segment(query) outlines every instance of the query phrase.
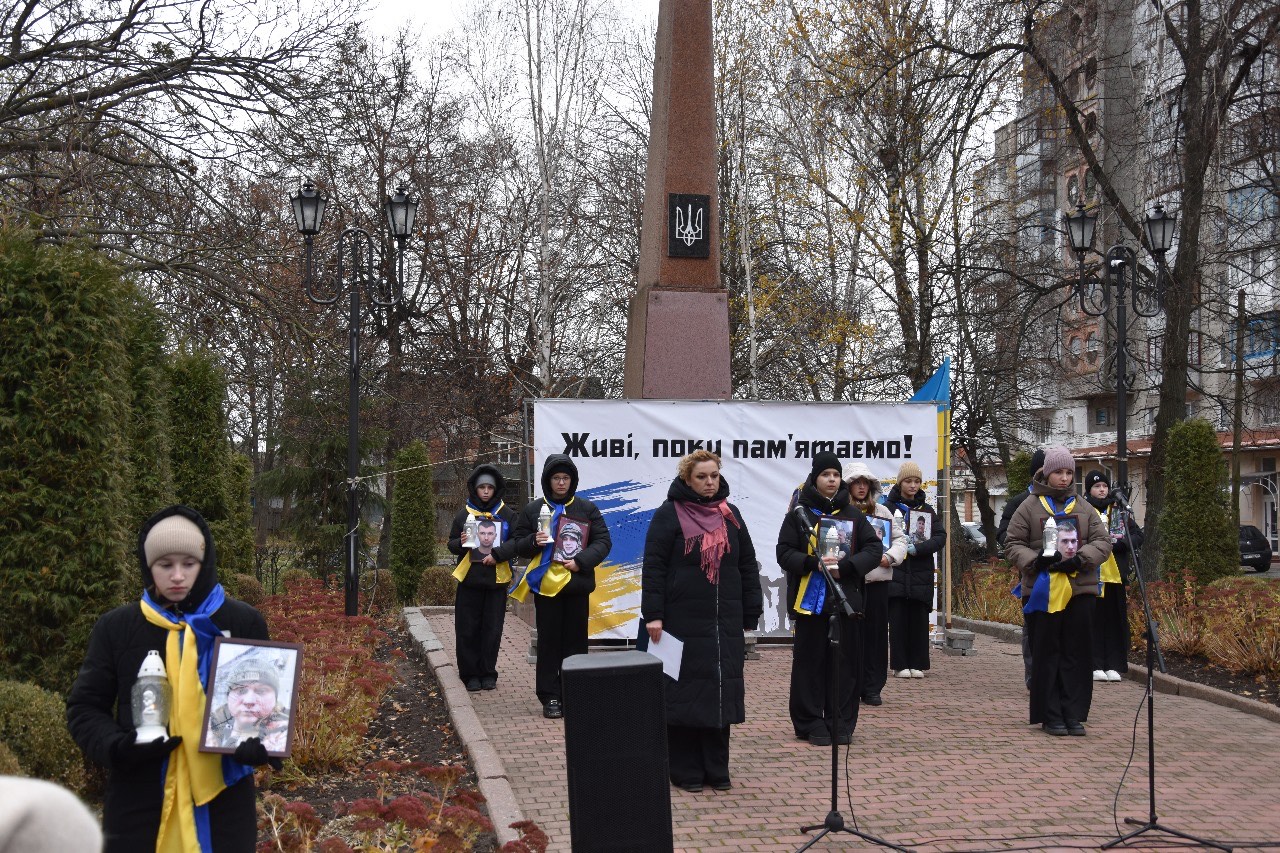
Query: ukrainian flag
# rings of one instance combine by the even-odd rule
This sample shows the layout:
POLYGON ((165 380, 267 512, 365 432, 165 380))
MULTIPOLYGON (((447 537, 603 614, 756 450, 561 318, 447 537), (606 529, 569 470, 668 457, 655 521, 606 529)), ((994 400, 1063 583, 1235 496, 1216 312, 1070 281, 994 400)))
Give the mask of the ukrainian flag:
POLYGON ((937 404, 938 430, 938 471, 945 471, 949 465, 950 425, 951 420, 950 401, 951 392, 950 371, 950 357, 946 357, 940 366, 916 393, 910 398, 909 402, 933 402, 937 404))

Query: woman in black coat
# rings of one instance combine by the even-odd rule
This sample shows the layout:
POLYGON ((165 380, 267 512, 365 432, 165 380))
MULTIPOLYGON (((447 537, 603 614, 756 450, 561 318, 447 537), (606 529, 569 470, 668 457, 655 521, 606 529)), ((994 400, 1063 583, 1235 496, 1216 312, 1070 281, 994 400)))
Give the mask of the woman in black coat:
POLYGON ((641 609, 650 642, 659 643, 665 630, 684 643, 679 681, 665 680, 670 778, 674 785, 690 792, 701 791, 705 782, 717 790, 730 790, 729 757, 730 725, 745 721, 744 630, 754 630, 764 609, 756 552, 739 510, 727 501, 729 486, 720 475, 720 457, 702 448, 682 458, 664 504, 655 512, 648 529, 643 560, 641 609))
POLYGON ((897 480, 886 499, 886 508, 903 516, 903 528, 909 533, 908 558, 893 568, 894 576, 889 585, 889 625, 890 667, 898 678, 924 678, 924 672, 930 669, 929 652, 929 617, 934 605, 935 554, 942 550, 946 541, 946 533, 939 517, 925 499, 921 469, 913 462, 905 462, 900 467, 897 480), (918 535, 921 521, 925 521, 926 536, 918 535))
POLYGON ((882 541, 863 513, 851 504, 848 487, 842 481, 842 464, 833 453, 821 452, 814 457, 812 469, 799 494, 796 507, 783 518, 776 549, 777 559, 787 577, 788 606, 794 629, 789 709, 796 736, 818 746, 830 746, 833 736, 842 744, 849 744, 857 721, 862 665, 861 620, 866 575, 878 566, 883 553, 882 541), (813 534, 823 516, 851 520, 853 535, 847 551, 840 557, 822 556, 813 534), (827 695, 830 670, 829 619, 836 612, 840 631, 839 694, 833 704, 827 695), (840 611, 819 567, 819 560, 826 564, 856 613, 852 618, 840 611), (821 604, 815 604, 801 588, 822 591, 821 604))
POLYGON ((215 547, 207 523, 197 512, 184 506, 172 506, 149 518, 140 532, 137 550, 144 589, 141 601, 117 608, 100 617, 92 632, 85 660, 67 697, 67 719, 70 733, 89 759, 109 770, 102 811, 106 853, 131 853, 158 849, 158 837, 209 853, 253 853, 258 838, 253 765, 269 763, 265 748, 257 737, 245 740, 232 756, 197 752, 204 707, 169 722, 170 737, 136 744, 130 693, 145 656, 153 649, 163 657, 174 694, 185 692, 177 657, 197 653, 201 665, 207 662, 216 636, 269 640, 265 619, 255 608, 226 596, 217 581, 215 547), (183 772, 193 781, 211 766, 223 786, 206 806, 196 807, 191 795, 183 802, 175 795, 171 818, 161 827, 167 777, 183 772), (212 846, 198 847, 200 836, 208 839, 212 846))

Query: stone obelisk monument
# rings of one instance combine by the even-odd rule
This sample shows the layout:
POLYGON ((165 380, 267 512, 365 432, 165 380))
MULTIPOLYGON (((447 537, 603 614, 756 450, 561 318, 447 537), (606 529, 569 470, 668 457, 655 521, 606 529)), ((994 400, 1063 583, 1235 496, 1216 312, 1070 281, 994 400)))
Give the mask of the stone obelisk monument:
POLYGON ((712 28, 712 0, 660 0, 656 45, 653 97, 640 251, 638 289, 630 306, 624 392, 628 398, 673 399, 727 399, 731 396, 728 295, 720 280, 719 211, 717 181, 717 126, 715 109, 712 28))

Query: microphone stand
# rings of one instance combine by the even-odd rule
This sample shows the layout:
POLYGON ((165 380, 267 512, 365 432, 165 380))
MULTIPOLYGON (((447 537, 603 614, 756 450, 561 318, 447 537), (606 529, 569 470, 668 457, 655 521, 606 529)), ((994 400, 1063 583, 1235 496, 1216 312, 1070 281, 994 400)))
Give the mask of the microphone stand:
MULTIPOLYGON (((1135 825, 1137 828, 1102 845, 1101 849, 1108 849, 1124 843, 1135 837, 1150 831, 1158 831, 1193 842, 1198 845, 1230 852, 1234 848, 1219 842, 1203 839, 1161 824, 1157 817, 1154 721, 1154 670, 1157 663, 1162 674, 1167 671, 1159 645, 1156 628, 1145 583, 1136 550, 1129 548, 1143 603, 1145 623, 1144 637, 1146 645, 1146 690, 1148 758, 1149 815, 1146 822, 1129 816, 1124 819, 1126 824, 1135 825)), ((1131 509, 1122 490, 1118 489, 1112 492, 1121 513, 1125 537, 1128 542, 1128 526, 1131 509)))
MULTIPOLYGON (((852 619, 857 615, 840 585, 819 556, 819 566, 829 590, 835 594, 838 604, 829 617, 828 644, 828 669, 827 702, 830 713, 831 755, 830 781, 831 787, 830 809, 823 823, 802 827, 800 832, 806 834, 815 830, 821 831, 798 849, 797 853, 808 850, 829 833, 847 833, 877 845, 908 853, 907 849, 877 837, 847 826, 839 809, 838 794, 839 772, 839 745, 838 729, 840 673, 840 613, 852 619)), ((812 528, 802 506, 797 506, 795 512, 797 518, 808 531, 812 528)))

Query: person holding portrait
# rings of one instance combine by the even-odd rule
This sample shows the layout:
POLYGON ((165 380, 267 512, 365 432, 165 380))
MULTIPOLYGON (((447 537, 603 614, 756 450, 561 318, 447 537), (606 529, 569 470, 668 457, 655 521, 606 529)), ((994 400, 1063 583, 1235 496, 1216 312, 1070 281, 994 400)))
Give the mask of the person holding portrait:
POLYGON ((213 537, 202 515, 185 506, 170 506, 149 518, 138 535, 137 552, 143 585, 140 600, 114 609, 99 618, 90 636, 85 659, 67 697, 67 728, 89 760, 108 769, 102 813, 106 853, 128 853, 159 849, 199 849, 198 836, 207 835, 218 853, 253 853, 258 840, 253 766, 273 763, 260 737, 246 737, 231 756, 198 751, 207 703, 207 677, 216 638, 223 637, 269 640, 266 622, 256 608, 227 596, 218 581, 213 537), (170 736, 138 744, 133 721, 131 691, 143 661, 151 650, 160 652, 175 700, 167 727, 170 736))
POLYGON ((1109 535, 1097 512, 1078 499, 1074 487, 1075 464, 1071 452, 1063 446, 1047 448, 1043 466, 1032 478, 1030 497, 1021 504, 1011 519, 1005 544, 1007 557, 1020 571, 1024 615, 1033 635, 1028 722, 1041 725, 1046 734, 1084 736, 1092 698, 1092 618, 1099 585, 1099 567, 1110 555, 1112 548, 1109 535), (1045 533, 1046 521, 1053 518, 1057 532, 1056 541, 1045 533))
MULTIPOLYGON (((856 461, 844 464, 843 474, 854 506, 889 532, 890 546, 883 552, 878 565, 865 576, 864 615, 861 626, 863 663, 859 691, 862 703, 874 706, 883 705, 882 692, 888 676, 888 583, 893 577, 893 567, 901 564, 906 557, 909 539, 905 531, 898 525, 889 509, 878 501, 882 485, 864 462, 856 461)), ((881 534, 882 545, 886 537, 881 534)))
POLYGON ((611 551, 611 538, 604 518, 594 503, 577 495, 579 480, 577 467, 567 454, 551 454, 546 458, 541 478, 543 497, 530 501, 518 515, 512 541, 517 556, 530 558, 530 565, 511 595, 522 602, 531 591, 534 595, 537 647, 535 689, 546 719, 563 718, 561 667, 564 658, 588 652, 589 597, 596 585, 595 570, 611 551), (579 533, 586 529, 586 543, 570 558, 561 560, 554 557, 564 520, 579 533), (545 507, 549 524, 544 530, 539 521, 545 507))
POLYGON ((1110 480, 1102 470, 1092 470, 1084 478, 1085 499, 1099 514, 1112 542, 1112 554, 1100 566, 1102 591, 1096 602, 1093 621, 1093 682, 1118 682, 1128 670, 1128 654, 1131 644, 1131 635, 1128 617, 1127 587, 1131 574, 1131 555, 1144 544, 1144 535, 1130 514, 1123 512, 1112 493, 1110 480))
POLYGON ((915 462, 908 460, 900 465, 896 481, 885 500, 886 507, 901 514, 904 526, 912 531, 905 560, 893 567, 888 593, 890 667, 897 678, 922 678, 930 668, 930 616, 934 600, 935 555, 945 547, 946 532, 932 506, 927 503, 921 470, 915 462))
POLYGON ((794 507, 783 519, 776 546, 777 561, 786 574, 789 611, 794 628, 789 711, 796 737, 818 746, 830 746, 834 737, 840 744, 850 744, 857 720, 862 666, 861 618, 864 607, 864 578, 879 565, 884 547, 866 516, 850 502, 848 487, 842 482, 842 466, 835 454, 823 451, 815 454, 810 473, 800 489, 794 507), (837 556, 823 554, 817 537, 822 517, 848 520, 853 527, 853 541, 847 553, 837 556), (839 696, 829 696, 831 648, 827 638, 831 614, 837 614, 839 637, 839 696), (818 563, 826 566, 854 609, 856 615, 851 617, 840 611, 837 596, 829 587, 818 563))
POLYGON ((739 509, 728 501, 729 485, 721 475, 721 458, 706 449, 698 449, 681 459, 665 500, 655 513, 647 530, 642 571, 641 612, 650 642, 659 642, 666 632, 684 643, 679 680, 665 679, 665 694, 669 769, 672 785, 696 793, 706 784, 719 791, 732 788, 729 764, 730 727, 745 720, 744 631, 756 629, 764 607, 756 551, 739 509))
POLYGON ((507 591, 512 579, 512 564, 517 548, 509 539, 517 513, 504 503, 505 479, 496 466, 485 463, 476 466, 467 479, 468 500, 456 514, 450 530, 448 548, 458 559, 453 576, 458 583, 455 594, 455 650, 458 676, 470 692, 495 689, 498 677, 497 664, 505 618, 507 591), (469 521, 474 523, 477 543, 473 546, 465 540, 464 533, 469 521))

